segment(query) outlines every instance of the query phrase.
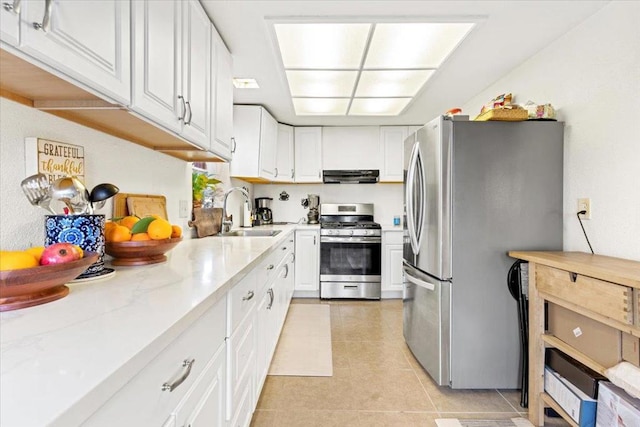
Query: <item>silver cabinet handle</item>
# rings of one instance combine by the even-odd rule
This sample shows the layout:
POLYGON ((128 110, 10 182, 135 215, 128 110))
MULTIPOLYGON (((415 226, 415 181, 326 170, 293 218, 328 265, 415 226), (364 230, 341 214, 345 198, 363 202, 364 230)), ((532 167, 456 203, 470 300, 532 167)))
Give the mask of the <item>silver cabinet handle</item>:
POLYGON ((49 31, 50 27, 50 22, 53 5, 53 0, 45 0, 45 10, 43 18, 42 23, 33 22, 33 27, 37 30, 41 30, 45 33, 49 31))
POLYGON ((283 252, 285 250, 287 250, 287 247, 282 247, 283 252))
POLYGON ((321 172, 319 169, 318 174, 318 178, 321 178, 321 172))
POLYGON ((181 101, 182 105, 182 112, 180 116, 178 118, 179 121, 183 121, 185 117, 186 113, 186 105, 184 97, 182 95, 178 95, 178 99, 181 101))
POLYGON ((292 167, 291 172, 291 179, 293 179, 295 177, 294 170, 292 167))
POLYGON ((284 265, 285 269, 285 273, 283 277, 284 278, 286 279, 288 277, 289 271, 289 265, 287 264, 284 265))
POLYGON ((275 265, 271 264, 267 267, 267 270, 273 270, 274 266, 275 265))
POLYGON ((16 15, 20 13, 21 4, 21 0, 14 0, 12 4, 7 2, 3 3, 3 6, 6 11, 12 12, 16 14, 16 15))
POLYGON ((192 118, 192 113, 191 106, 189 101, 186 101, 185 103, 187 107, 189 113, 189 117, 188 120, 185 120, 185 125, 190 125, 192 118))
POLYGON ((314 234, 313 243, 315 246, 316 244, 316 237, 314 234))
POLYGON ((266 309, 270 310, 272 308, 274 300, 274 293, 272 288, 269 288, 267 292, 269 294, 270 298, 270 302, 266 309))
POLYGON ((248 291, 247 295, 242 298, 243 301, 247 301, 252 299, 254 296, 254 291, 248 291))
POLYGON ((171 392, 180 385, 184 382, 189 375, 191 371, 195 359, 185 359, 183 362, 182 367, 186 368, 181 376, 172 382, 171 383, 167 382, 163 383, 162 387, 162 391, 167 391, 171 392))
POLYGON ((237 144, 236 145, 236 141, 234 137, 231 138, 232 145, 231 154, 235 153, 237 144))

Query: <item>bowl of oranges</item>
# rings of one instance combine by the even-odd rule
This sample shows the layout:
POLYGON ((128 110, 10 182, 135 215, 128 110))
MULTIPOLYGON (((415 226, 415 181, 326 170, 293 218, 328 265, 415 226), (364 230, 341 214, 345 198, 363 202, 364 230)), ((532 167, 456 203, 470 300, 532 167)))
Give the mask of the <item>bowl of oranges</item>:
POLYGON ((47 303, 64 297, 69 293, 69 289, 65 284, 71 281, 80 275, 92 264, 98 260, 100 254, 83 251, 78 246, 65 243, 58 243, 45 247, 41 246, 19 251, 0 251, 0 311, 8 311, 47 303))
POLYGON ((157 216, 152 216, 141 218, 134 216, 128 216, 118 219, 114 219, 105 223, 105 252, 114 259, 110 262, 115 266, 138 266, 164 262, 167 258, 165 254, 182 241, 182 231, 180 227, 172 224, 166 220, 157 216))

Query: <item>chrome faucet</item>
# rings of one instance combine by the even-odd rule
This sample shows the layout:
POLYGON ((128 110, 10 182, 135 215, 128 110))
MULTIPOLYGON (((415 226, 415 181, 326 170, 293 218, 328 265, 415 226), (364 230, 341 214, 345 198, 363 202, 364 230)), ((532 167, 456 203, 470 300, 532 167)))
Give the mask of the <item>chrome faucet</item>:
POLYGON ((223 209, 222 214, 222 226, 220 234, 224 234, 229 232, 233 224, 232 217, 227 215, 227 201, 229 194, 236 190, 241 192, 244 196, 247 202, 251 205, 248 191, 241 187, 232 187, 224 193, 223 209))

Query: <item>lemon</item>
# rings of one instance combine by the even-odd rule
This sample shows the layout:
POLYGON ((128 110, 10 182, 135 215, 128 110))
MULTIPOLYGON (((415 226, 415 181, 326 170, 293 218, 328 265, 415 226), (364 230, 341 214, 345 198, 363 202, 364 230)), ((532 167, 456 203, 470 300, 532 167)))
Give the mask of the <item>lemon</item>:
POLYGON ((39 263, 42 254, 45 248, 44 246, 34 246, 36 247, 31 247, 25 250, 24 252, 30 253, 32 255, 36 258, 39 263))
POLYGON ((28 252, 24 251, 2 251, 0 254, 0 271, 4 271, 13 270, 23 269, 35 267, 39 265, 39 263, 35 256, 28 252))

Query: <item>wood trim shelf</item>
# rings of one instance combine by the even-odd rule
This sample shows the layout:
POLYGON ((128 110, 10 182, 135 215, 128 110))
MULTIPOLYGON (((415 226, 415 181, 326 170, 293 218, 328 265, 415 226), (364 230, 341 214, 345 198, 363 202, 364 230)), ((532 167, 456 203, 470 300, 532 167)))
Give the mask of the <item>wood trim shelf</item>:
POLYGON ((580 352, 556 337, 552 335, 545 334, 540 337, 549 346, 557 349, 570 356, 581 363, 585 365, 604 376, 607 368, 598 363, 589 357, 580 352))
POLYGON ((185 161, 224 162, 225 160, 193 144, 131 111, 125 106, 110 103, 76 84, 71 83, 36 65, 3 49, 0 49, 0 96, 30 107, 37 108, 45 112, 113 136, 185 161))
POLYGON ((579 425, 571 418, 567 412, 563 410, 555 400, 548 394, 543 392, 540 395, 541 400, 545 402, 545 404, 552 408, 555 411, 562 416, 562 417, 570 426, 575 427, 579 427, 579 425))

